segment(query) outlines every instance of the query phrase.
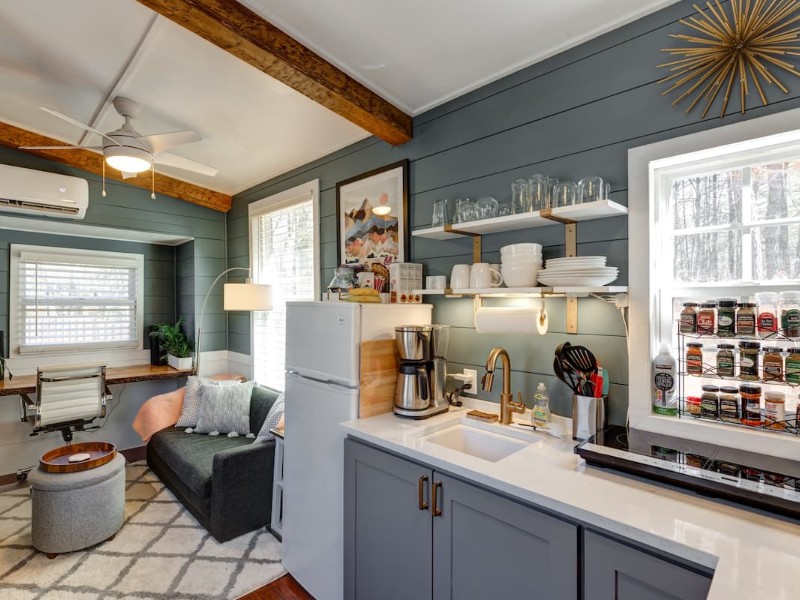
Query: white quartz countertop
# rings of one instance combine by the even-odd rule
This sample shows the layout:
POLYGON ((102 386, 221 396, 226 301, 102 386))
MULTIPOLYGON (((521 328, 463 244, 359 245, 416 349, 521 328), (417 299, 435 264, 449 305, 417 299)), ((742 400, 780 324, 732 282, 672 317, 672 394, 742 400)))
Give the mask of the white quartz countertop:
MULTIPOLYGON (((490 462, 426 441, 422 437, 464 421, 474 426, 476 422, 465 418, 466 407, 420 421, 404 420, 389 414, 346 422, 342 426, 346 434, 568 517, 596 529, 610 532, 714 570, 714 575, 708 598, 712 600, 797 600, 800 596, 800 525, 722 503, 622 476, 607 470, 589 467, 573 450, 575 444, 568 433, 559 439, 546 432, 513 429, 513 436, 531 442, 523 449, 496 462, 490 462)), ((478 423, 479 427, 494 430, 502 426, 478 423)))

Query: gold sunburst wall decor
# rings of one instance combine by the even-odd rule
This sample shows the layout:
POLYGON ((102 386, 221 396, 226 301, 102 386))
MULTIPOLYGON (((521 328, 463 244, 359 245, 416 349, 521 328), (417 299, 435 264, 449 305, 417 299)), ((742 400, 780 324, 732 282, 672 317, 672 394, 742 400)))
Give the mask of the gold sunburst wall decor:
POLYGON ((732 94, 738 84, 740 110, 743 114, 746 109, 746 99, 754 86, 763 105, 769 104, 763 86, 774 85, 786 94, 789 90, 776 76, 783 72, 800 75, 788 58, 800 55, 800 16, 798 12, 800 5, 797 0, 730 0, 727 9, 717 0, 706 2, 706 9, 693 5, 698 14, 679 22, 695 31, 691 35, 671 33, 672 37, 694 45, 690 47, 662 49, 666 53, 683 58, 659 65, 673 72, 658 83, 671 82, 671 87, 662 93, 666 95, 678 90, 681 94, 672 102, 673 106, 685 100, 690 103, 685 112, 689 113, 701 102, 705 103, 701 119, 705 117, 722 91, 722 106, 720 117, 725 115, 732 94))

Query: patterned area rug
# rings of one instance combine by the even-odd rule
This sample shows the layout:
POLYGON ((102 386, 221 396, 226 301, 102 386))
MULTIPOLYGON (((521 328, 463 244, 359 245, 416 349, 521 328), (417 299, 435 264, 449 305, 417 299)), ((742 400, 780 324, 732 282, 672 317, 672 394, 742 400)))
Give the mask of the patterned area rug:
POLYGON ((262 529, 222 544, 218 543, 175 498, 143 463, 135 463, 126 467, 126 521, 114 539, 82 551, 61 555, 51 560, 31 547, 30 529, 31 505, 29 488, 22 488, 0 494, 0 597, 4 600, 89 600, 113 599, 160 600, 211 600, 234 599, 269 583, 286 573, 280 561, 280 543, 267 531, 262 529))

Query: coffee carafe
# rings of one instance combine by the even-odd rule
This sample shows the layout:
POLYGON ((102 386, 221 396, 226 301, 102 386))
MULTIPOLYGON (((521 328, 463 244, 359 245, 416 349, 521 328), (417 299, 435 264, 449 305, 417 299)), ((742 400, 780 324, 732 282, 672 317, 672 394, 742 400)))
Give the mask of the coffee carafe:
POLYGON ((400 358, 396 388, 394 412, 400 416, 418 419, 425 418, 446 411, 449 407, 444 388, 446 376, 446 355, 449 338, 449 327, 434 325, 410 325, 395 327, 396 342, 400 358))

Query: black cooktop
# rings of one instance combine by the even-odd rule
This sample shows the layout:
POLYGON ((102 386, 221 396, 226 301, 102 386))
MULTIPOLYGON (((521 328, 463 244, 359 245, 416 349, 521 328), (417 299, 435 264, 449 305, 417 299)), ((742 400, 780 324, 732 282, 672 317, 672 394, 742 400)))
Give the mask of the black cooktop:
POLYGON ((589 465, 609 468, 687 488, 693 491, 800 519, 800 462, 747 452, 735 449, 612 425, 576 447, 575 452, 585 459, 589 465))

